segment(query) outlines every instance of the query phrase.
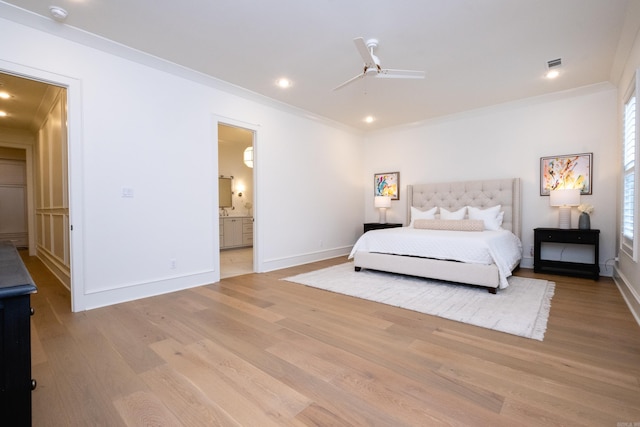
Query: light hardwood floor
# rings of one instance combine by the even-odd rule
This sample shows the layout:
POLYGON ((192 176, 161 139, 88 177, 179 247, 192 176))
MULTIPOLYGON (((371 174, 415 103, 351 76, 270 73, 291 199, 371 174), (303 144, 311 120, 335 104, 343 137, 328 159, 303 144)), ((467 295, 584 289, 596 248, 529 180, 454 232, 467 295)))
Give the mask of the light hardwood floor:
POLYGON ((243 248, 220 250, 220 270, 222 279, 236 276, 251 273, 254 271, 253 266, 253 247, 247 247, 243 248))
POLYGON ((40 291, 32 297, 33 376, 39 383, 33 394, 33 426, 343 426, 421 426, 444 425, 485 426, 621 426, 640 422, 640 331, 611 279, 596 281, 533 274, 530 270, 520 270, 519 275, 555 280, 557 284, 544 343, 294 284, 278 279, 346 261, 340 258, 274 272, 223 279, 220 283, 81 313, 70 313, 69 294, 35 258, 25 257, 25 262, 40 291))

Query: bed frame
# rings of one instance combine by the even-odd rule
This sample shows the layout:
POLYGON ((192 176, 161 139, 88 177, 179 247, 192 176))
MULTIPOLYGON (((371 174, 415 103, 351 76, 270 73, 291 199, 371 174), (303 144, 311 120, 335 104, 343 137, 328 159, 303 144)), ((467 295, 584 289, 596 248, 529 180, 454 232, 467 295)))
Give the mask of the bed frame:
MULTIPOLYGON (((504 213, 503 228, 511 231, 521 239, 521 211, 520 178, 510 179, 407 185, 407 225, 411 219, 411 205, 423 211, 438 206, 454 211, 465 206, 485 208, 500 204, 504 213)), ((357 251, 354 256, 354 265, 357 272, 363 268, 454 282, 487 287, 490 293, 496 293, 500 283, 497 265, 474 264, 425 258, 366 252, 357 251)))

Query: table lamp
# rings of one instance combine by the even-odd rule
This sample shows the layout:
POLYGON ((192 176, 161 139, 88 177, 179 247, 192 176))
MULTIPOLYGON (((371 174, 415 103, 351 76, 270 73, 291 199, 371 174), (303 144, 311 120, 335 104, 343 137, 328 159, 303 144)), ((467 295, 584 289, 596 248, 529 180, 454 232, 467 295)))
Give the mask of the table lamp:
POLYGON ((374 201, 374 206, 379 209, 379 224, 386 224, 386 209, 391 206, 391 197, 385 196, 375 196, 374 201))
POLYGON ((559 207, 560 210, 559 215, 559 223, 558 228, 563 229, 571 229, 571 207, 580 205, 580 189, 559 189, 550 191, 550 205, 553 206, 559 207))

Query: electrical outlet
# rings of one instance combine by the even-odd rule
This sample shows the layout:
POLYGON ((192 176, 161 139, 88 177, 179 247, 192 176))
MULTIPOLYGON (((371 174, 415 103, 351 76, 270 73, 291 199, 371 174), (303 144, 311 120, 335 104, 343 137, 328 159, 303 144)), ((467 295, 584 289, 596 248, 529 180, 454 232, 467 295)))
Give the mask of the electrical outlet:
POLYGON ((323 242, 321 239, 319 242, 319 247, 322 248, 323 246, 323 242))
POLYGON ((176 269, 176 259, 170 259, 170 269, 176 269))
POLYGON ((534 255, 534 245, 530 245, 530 256, 533 257, 534 255))
POLYGON ((124 198, 133 198, 134 196, 134 189, 130 187, 122 187, 121 193, 121 197, 124 198))

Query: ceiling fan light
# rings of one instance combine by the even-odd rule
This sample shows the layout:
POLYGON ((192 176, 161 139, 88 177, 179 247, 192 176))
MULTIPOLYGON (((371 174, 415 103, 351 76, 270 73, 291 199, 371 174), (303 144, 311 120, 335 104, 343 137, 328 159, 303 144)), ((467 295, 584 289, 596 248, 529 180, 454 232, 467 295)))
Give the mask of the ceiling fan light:
POLYGON ((408 70, 390 69, 382 68, 379 59, 373 52, 378 45, 378 39, 370 39, 365 42, 362 37, 358 37, 353 40, 357 50, 363 60, 364 66, 364 71, 334 88, 333 91, 338 90, 362 78, 368 77, 377 78, 415 79, 419 78, 423 79, 425 75, 424 71, 408 70))

